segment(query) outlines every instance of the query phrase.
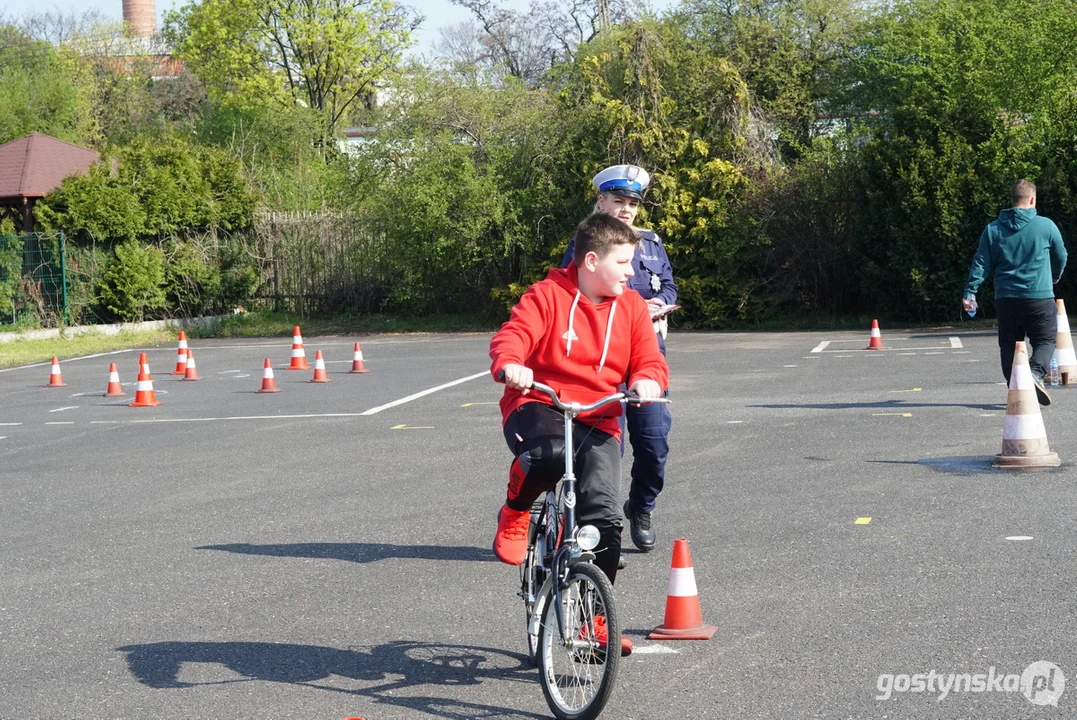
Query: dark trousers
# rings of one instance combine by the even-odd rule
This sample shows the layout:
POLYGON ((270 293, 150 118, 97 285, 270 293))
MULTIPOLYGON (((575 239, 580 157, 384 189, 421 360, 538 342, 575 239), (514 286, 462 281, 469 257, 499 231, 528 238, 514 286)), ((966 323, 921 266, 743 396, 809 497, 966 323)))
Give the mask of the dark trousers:
POLYGON ((1047 373, 1055 348, 1057 331, 1056 307, 1054 298, 1042 299, 996 298, 995 303, 999 326, 998 337, 1002 370, 1005 378, 1009 382, 1012 368, 1016 342, 1023 342, 1027 336, 1032 348, 1029 358, 1030 367, 1034 377, 1043 379, 1047 373))
POLYGON ((668 404, 661 403, 627 405, 625 412, 628 435, 633 451, 629 500, 630 508, 636 512, 654 512, 657 497, 664 487, 665 468, 669 449, 668 436, 671 428, 672 420, 668 404))
MULTIPOLYGON (((621 468, 620 450, 616 437, 574 420, 574 473, 576 477, 577 525, 593 524, 600 532, 595 563, 611 581, 615 580, 621 545, 622 517, 619 503, 621 468)), ((515 510, 528 510, 537 498, 556 484, 564 474, 564 416, 549 405, 539 402, 527 402, 510 415, 503 428, 506 442, 518 459, 513 462, 526 470, 521 482, 513 483, 511 476, 507 504, 515 510)))

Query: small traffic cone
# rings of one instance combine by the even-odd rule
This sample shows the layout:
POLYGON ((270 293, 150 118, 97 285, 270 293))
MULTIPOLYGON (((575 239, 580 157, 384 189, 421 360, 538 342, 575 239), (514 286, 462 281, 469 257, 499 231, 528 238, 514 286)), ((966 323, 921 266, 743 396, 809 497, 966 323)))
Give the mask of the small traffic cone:
POLYGON ((657 627, 648 635, 648 639, 683 640, 701 640, 710 639, 717 630, 716 626, 703 624, 701 610, 687 538, 676 539, 674 544, 664 621, 662 625, 657 627))
POLYGON ((255 392, 260 393, 273 393, 280 392, 280 389, 276 385, 271 361, 267 357, 264 362, 264 371, 261 389, 255 392))
POLYGON ((864 349, 869 350, 886 350, 887 348, 883 346, 879 327, 877 319, 873 319, 872 324, 869 345, 864 349))
POLYGON ((313 379, 308 382, 315 383, 327 383, 331 381, 327 376, 327 374, 322 353, 319 349, 316 353, 313 379))
POLYGON ((51 363, 51 368, 49 381, 46 387, 67 387, 66 383, 63 382, 59 362, 57 357, 53 355, 51 363))
POLYGON ((365 367, 362 353, 359 342, 355 342, 354 345, 354 353, 352 367, 348 374, 360 374, 370 372, 365 367))
POLYGON ((300 327, 298 325, 293 327, 293 341, 291 355, 291 361, 288 370, 303 370, 310 369, 306 359, 300 327))
POLYGON ((141 352, 139 359, 139 374, 143 374, 146 375, 148 380, 152 382, 152 375, 149 368, 147 353, 141 352))
POLYGON ((1077 357, 1075 353, 1067 315, 1063 299, 1056 299, 1056 310, 1057 332, 1054 356, 1058 366, 1061 384, 1066 385, 1073 383, 1077 385, 1077 357))
POLYGON ((176 368, 171 374, 174 375, 186 375, 186 370, 187 355, 188 347, 187 338, 184 331, 179 331, 176 368))
POLYGON ((136 390, 135 402, 130 404, 129 407, 151 407, 158 406, 162 403, 156 400, 151 378, 144 373, 139 375, 136 390))
POLYGON ((1007 411, 1004 421, 1004 433, 1001 453, 995 456, 994 468, 1024 469, 1060 466, 1060 460, 1057 453, 1050 451, 1024 342, 1017 342, 1008 390, 1007 411))
POLYGON ((185 373, 182 379, 185 381, 196 381, 201 379, 198 375, 196 364, 192 351, 188 349, 186 354, 185 373))
POLYGON ((104 397, 122 397, 127 395, 122 389, 118 375, 117 367, 115 363, 110 363, 108 384, 104 397))

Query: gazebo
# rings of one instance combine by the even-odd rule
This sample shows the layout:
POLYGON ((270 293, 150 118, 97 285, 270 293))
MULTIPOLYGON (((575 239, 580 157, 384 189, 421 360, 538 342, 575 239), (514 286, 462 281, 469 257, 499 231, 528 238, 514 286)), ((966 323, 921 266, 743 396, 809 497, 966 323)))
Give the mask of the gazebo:
POLYGON ((33 206, 38 199, 59 187, 64 178, 87 171, 100 158, 96 151, 57 139, 44 134, 34 132, 0 146, 0 217, 11 217, 21 231, 32 232, 34 228, 33 206))

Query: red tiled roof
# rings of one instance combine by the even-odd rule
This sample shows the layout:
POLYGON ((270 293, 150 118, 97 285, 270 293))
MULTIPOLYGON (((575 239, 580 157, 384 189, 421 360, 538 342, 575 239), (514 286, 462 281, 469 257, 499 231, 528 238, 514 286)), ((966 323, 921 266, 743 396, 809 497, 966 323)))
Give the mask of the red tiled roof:
POLYGON ((96 151, 59 140, 50 136, 35 132, 0 146, 0 198, 29 197, 44 196, 59 186, 65 177, 84 172, 100 158, 96 151))

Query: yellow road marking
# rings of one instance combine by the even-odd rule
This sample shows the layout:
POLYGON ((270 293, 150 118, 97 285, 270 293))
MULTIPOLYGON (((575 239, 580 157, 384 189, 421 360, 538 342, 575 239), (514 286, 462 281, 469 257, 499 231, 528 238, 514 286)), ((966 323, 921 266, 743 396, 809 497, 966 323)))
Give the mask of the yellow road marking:
POLYGON ((396 426, 391 427, 390 429, 395 430, 401 430, 424 429, 434 429, 434 426, 409 426, 405 424, 401 424, 396 426))
POLYGON ((893 416, 908 417, 912 417, 912 413, 873 413, 872 416, 893 416))
POLYGON ((905 390, 892 390, 887 392, 893 393, 916 392, 922 391, 922 388, 916 387, 918 388, 914 388, 905 390))
POLYGON ((464 408, 477 405, 495 405, 499 402, 495 401, 488 402, 484 401, 482 402, 473 402, 465 403, 460 406, 464 408))
POLYGON ((865 525, 870 524, 872 519, 869 515, 868 517, 859 517, 855 520, 855 524, 860 525, 865 525))

